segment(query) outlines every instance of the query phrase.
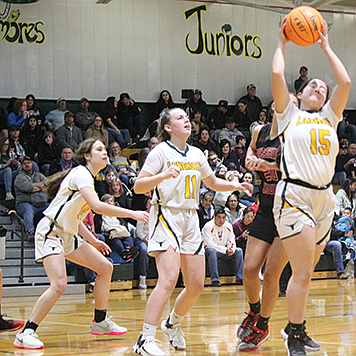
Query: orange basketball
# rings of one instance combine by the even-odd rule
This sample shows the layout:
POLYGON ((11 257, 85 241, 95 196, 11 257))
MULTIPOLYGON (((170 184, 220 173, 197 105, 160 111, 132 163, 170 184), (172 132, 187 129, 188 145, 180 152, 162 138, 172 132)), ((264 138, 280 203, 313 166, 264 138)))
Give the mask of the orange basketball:
POLYGON ((301 6, 292 10, 287 16, 285 20, 286 25, 284 31, 287 38, 294 43, 300 46, 307 46, 311 45, 315 43, 319 40, 320 36, 318 31, 321 30, 321 27, 324 20, 321 14, 315 9, 311 7, 305 6, 301 6))

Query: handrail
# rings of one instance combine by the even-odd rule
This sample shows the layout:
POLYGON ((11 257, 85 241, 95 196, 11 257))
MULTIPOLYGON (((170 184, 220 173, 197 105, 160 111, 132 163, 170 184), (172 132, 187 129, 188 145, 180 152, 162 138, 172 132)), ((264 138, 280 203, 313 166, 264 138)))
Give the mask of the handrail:
MULTIPOLYGON (((22 218, 15 212, 10 215, 11 219, 16 218, 20 224, 21 226, 21 237, 20 235, 21 242, 20 261, 20 274, 18 278, 18 282, 21 283, 25 282, 24 281, 23 275, 24 277, 24 239, 25 235, 24 226, 24 222, 22 218)), ((12 233, 18 235, 16 231, 12 231, 12 233)))

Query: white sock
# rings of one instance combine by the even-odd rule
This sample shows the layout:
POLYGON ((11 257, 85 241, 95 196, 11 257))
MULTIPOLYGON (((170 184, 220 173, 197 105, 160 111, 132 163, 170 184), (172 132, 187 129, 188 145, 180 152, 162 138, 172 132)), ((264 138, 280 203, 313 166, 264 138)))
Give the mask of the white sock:
POLYGON ((142 339, 146 339, 148 337, 152 337, 154 338, 156 333, 157 327, 156 325, 153 325, 146 323, 143 324, 142 339))
POLYGON ((184 317, 185 316, 181 316, 176 314, 174 308, 170 314, 169 319, 169 323, 173 325, 180 323, 181 323, 184 317))

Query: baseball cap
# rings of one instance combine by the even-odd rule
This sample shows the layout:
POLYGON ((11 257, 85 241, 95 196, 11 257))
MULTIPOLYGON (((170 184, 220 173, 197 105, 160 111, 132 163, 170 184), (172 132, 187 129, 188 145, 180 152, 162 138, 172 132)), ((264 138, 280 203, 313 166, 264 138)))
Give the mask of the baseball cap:
POLYGON ((194 94, 200 94, 201 96, 202 92, 200 89, 195 89, 194 92, 194 94))
POLYGON ((84 102, 85 101, 89 102, 89 100, 85 97, 84 97, 80 99, 80 103, 84 102))
POLYGON ((253 84, 249 84, 247 87, 247 90, 249 90, 253 88, 257 89, 255 88, 257 87, 253 84))
POLYGON ((340 148, 348 148, 349 146, 347 142, 341 142, 340 144, 340 148))
POLYGON ((58 97, 56 104, 60 103, 62 101, 66 101, 66 99, 62 97, 60 97, 59 99, 58 97))
POLYGON ((24 156, 21 160, 21 164, 26 160, 32 161, 32 159, 28 156, 24 156))
POLYGON ((224 100, 220 100, 218 103, 218 106, 227 107, 228 105, 228 101, 224 100))

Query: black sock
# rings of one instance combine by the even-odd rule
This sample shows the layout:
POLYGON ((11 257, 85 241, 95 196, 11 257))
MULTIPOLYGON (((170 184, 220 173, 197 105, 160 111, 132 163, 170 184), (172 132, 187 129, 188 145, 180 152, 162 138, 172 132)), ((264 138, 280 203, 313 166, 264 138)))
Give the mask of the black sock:
POLYGON ((250 310, 255 314, 259 313, 260 311, 260 307, 261 305, 259 300, 257 303, 253 304, 249 303, 250 307, 250 310))
POLYGON ((298 324, 294 324, 290 322, 289 321, 290 329, 290 333, 302 333, 304 330, 304 323, 298 324))
POLYGON ((265 331, 267 329, 268 323, 270 318, 265 318, 260 315, 256 324, 257 328, 259 328, 261 330, 265 331))
POLYGON ((31 330, 36 331, 38 327, 38 325, 32 322, 28 321, 27 321, 23 330, 28 329, 33 329, 31 330))
POLYGON ((99 310, 95 309, 94 321, 97 323, 98 323, 106 319, 106 314, 107 312, 106 308, 105 310, 99 310))

